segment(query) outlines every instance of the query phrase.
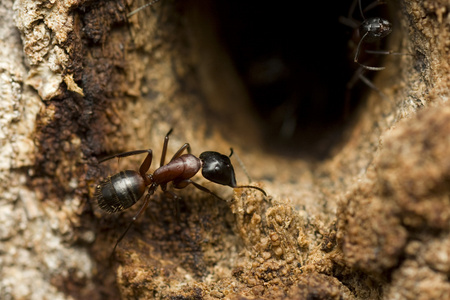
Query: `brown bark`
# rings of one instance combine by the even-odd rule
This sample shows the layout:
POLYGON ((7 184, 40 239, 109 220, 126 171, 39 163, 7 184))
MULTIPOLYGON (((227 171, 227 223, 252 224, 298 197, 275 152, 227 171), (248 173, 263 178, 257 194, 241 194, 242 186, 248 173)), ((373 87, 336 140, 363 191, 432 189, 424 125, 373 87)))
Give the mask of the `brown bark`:
MULTIPOLYGON (((0 69, 2 116, 0 224, 0 299, 56 299, 173 298, 358 299, 439 299, 450 298, 450 196, 449 19, 449 1, 440 0, 389 2, 390 15, 396 25, 387 46, 410 55, 388 56, 383 63, 386 69, 377 73, 373 83, 384 95, 370 89, 360 96, 358 108, 325 111, 337 101, 335 88, 323 97, 325 87, 338 81, 342 69, 327 66, 324 56, 308 57, 316 45, 309 37, 317 35, 317 42, 331 38, 317 23, 329 21, 319 9, 311 12, 310 28, 286 28, 293 40, 302 39, 305 48, 297 57, 309 72, 297 77, 286 71, 279 76, 293 76, 295 84, 285 86, 294 101, 282 102, 303 109, 308 96, 325 105, 320 110, 312 108, 304 114, 309 123, 300 120, 288 143, 276 134, 287 115, 281 104, 270 115, 259 114, 258 105, 251 102, 251 95, 239 74, 239 65, 223 38, 225 26, 235 19, 221 15, 221 1, 163 1, 127 19, 126 14, 143 3, 132 1, 40 1, 3 1, 0 5, 2 38, 0 69), (131 157, 98 165, 97 158, 122 151, 151 148, 154 154, 152 171, 158 164, 164 135, 172 128, 168 157, 187 141, 196 156, 207 149, 227 153, 232 145, 257 185, 267 190, 268 198, 254 190, 222 188, 198 177, 194 179, 230 201, 222 202, 191 187, 175 191, 181 197, 179 218, 174 217, 175 204, 158 191, 147 210, 122 241, 112 262, 108 257, 116 240, 142 203, 119 215, 107 215, 99 209, 93 196, 95 186, 102 177, 126 169, 138 169, 143 157, 131 157), (336 121, 324 125, 328 116, 336 121)), ((278 20, 275 13, 283 10, 273 6, 274 17, 263 31, 291 15, 289 6, 278 20)), ((246 184, 245 174, 233 158, 239 183, 246 184)), ((256 22, 250 15, 243 17, 241 27, 256 22)), ((324 51, 333 55, 333 44, 324 51)))

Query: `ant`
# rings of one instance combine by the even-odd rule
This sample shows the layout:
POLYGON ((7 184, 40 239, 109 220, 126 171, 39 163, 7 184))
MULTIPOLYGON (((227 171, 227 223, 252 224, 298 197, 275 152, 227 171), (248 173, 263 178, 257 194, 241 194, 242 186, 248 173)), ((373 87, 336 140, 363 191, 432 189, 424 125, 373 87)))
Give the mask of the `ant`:
MULTIPOLYGON (((356 4, 356 0, 352 4, 350 8, 349 13, 347 18, 340 17, 340 22, 354 29, 357 29, 357 33, 360 39, 357 45, 354 58, 354 62, 361 66, 362 68, 374 71, 377 71, 385 69, 385 67, 378 67, 368 66, 363 64, 359 62, 359 58, 361 46, 364 42, 369 43, 377 42, 388 35, 392 32, 392 25, 388 20, 378 17, 365 18, 364 14, 362 9, 361 0, 358 0, 359 8, 360 13, 363 20, 364 21, 360 22, 352 18, 355 8, 356 4)), ((366 50, 367 53, 380 54, 395 54, 390 51, 374 51, 366 50)), ((368 10, 372 8, 376 5, 380 4, 380 1, 376 1, 366 9, 368 10)))
MULTIPOLYGON (((359 39, 353 59, 353 61, 359 65, 359 67, 347 84, 347 93, 345 97, 344 115, 349 115, 350 91, 358 79, 359 79, 369 87, 379 93, 383 98, 388 99, 388 97, 368 78, 364 74, 366 70, 375 71, 380 71, 385 69, 385 67, 378 67, 365 65, 359 61, 362 45, 365 43, 369 43, 380 42, 385 37, 389 35, 392 31, 392 25, 388 20, 378 17, 365 18, 362 7, 361 0, 354 0, 351 6, 347 17, 340 17, 339 20, 341 23, 354 29, 356 34, 359 39), (352 17, 356 7, 358 1, 359 10, 362 20, 361 22, 352 17)), ((404 54, 391 51, 375 50, 364 49, 366 53, 373 54, 387 55, 391 54, 396 55, 402 55, 404 54)), ((365 11, 372 9, 376 6, 383 3, 381 0, 376 0, 366 7, 365 11)))
POLYGON ((152 174, 147 174, 152 162, 152 150, 137 150, 125 152, 104 158, 98 161, 101 163, 111 159, 124 157, 147 153, 146 157, 140 166, 139 171, 129 170, 122 171, 101 181, 97 186, 94 194, 100 208, 109 213, 114 213, 122 211, 129 208, 142 198, 147 188, 148 188, 143 204, 126 229, 117 241, 113 249, 111 256, 115 253, 116 248, 136 220, 145 210, 149 204, 150 198, 159 186, 160 186, 164 193, 174 198, 178 198, 178 196, 167 190, 167 184, 171 181, 174 188, 181 189, 186 187, 191 184, 195 187, 202 191, 210 194, 221 200, 226 201, 208 189, 190 179, 201 169, 203 177, 212 182, 234 188, 250 188, 255 189, 267 196, 266 192, 259 187, 247 185, 237 185, 234 169, 229 158, 233 153, 233 149, 230 149, 232 153, 228 156, 212 151, 208 151, 201 153, 199 157, 192 155, 189 143, 185 143, 174 155, 169 163, 165 164, 165 159, 169 140, 169 136, 173 131, 171 128, 165 137, 161 156, 160 167, 155 170, 152 174), (186 149, 189 154, 182 154, 186 149))

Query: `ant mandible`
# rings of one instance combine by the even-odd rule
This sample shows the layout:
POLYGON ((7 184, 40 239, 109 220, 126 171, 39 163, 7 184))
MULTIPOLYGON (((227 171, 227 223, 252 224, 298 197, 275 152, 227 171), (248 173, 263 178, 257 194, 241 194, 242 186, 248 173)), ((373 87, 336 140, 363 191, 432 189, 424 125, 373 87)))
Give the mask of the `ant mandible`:
MULTIPOLYGON (((352 18, 356 3, 356 0, 352 4, 347 18, 340 17, 340 21, 344 24, 358 30, 358 33, 360 37, 356 50, 354 58, 354 62, 358 64, 362 67, 369 70, 376 71, 385 69, 385 67, 378 67, 368 66, 363 64, 359 62, 359 58, 361 46, 364 42, 370 43, 379 41, 388 35, 392 32, 392 25, 388 20, 378 17, 365 18, 364 14, 362 9, 361 0, 358 0, 359 8, 360 13, 363 20, 364 21, 360 22, 352 18)), ((369 53, 380 54, 392 54, 392 51, 371 51, 365 50, 369 53)), ((375 5, 379 5, 379 1, 374 1, 375 5)), ((371 7, 367 9, 371 9, 371 7)))
POLYGON ((96 187, 95 194, 99 207, 109 213, 114 213, 122 211, 129 208, 141 199, 148 186, 148 190, 142 206, 123 233, 117 241, 113 249, 112 254, 114 254, 116 248, 138 217, 144 212, 148 205, 151 197, 159 186, 165 193, 177 198, 177 196, 167 190, 167 184, 171 181, 174 188, 181 189, 191 184, 198 189, 210 194, 221 200, 224 200, 208 189, 190 179, 201 169, 203 177, 212 182, 234 188, 252 188, 257 190, 267 196, 266 192, 259 187, 247 185, 237 186, 234 169, 229 158, 233 153, 232 148, 229 157, 213 151, 208 151, 201 153, 199 157, 190 154, 190 147, 189 143, 185 143, 174 155, 169 163, 165 164, 165 160, 169 139, 172 129, 166 134, 164 141, 161 158, 160 165, 152 174, 147 174, 152 162, 152 150, 138 150, 121 153, 99 160, 99 163, 112 159, 147 153, 146 157, 139 168, 139 172, 132 170, 128 170, 122 171, 101 181, 96 187), (186 149, 189 154, 182 154, 186 149))

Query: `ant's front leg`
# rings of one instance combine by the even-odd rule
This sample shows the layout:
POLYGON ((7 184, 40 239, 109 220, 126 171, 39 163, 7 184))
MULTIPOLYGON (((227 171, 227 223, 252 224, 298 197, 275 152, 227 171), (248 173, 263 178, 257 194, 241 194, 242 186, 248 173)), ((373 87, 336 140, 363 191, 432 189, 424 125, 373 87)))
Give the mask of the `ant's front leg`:
POLYGON ((225 201, 224 199, 220 197, 210 190, 203 186, 189 179, 185 179, 183 180, 173 181, 173 184, 174 188, 180 189, 184 188, 190 184, 191 184, 201 191, 208 193, 213 196, 223 201, 225 201))
POLYGON ((160 163, 160 167, 164 165, 165 163, 165 159, 167 151, 168 144, 169 140, 169 135, 172 133, 173 129, 172 127, 166 135, 164 139, 163 147, 161 157, 160 163))
MULTIPOLYGON (((160 166, 161 168, 164 164, 165 166, 165 158, 166 156, 169 139, 169 135, 172 133, 173 129, 170 129, 168 133, 166 134, 163 147, 161 158, 160 166)), ((181 156, 185 149, 186 150, 187 148, 187 151, 190 155, 191 153, 191 149, 189 143, 185 143, 174 155, 171 159, 170 161, 172 161, 177 158, 181 156)))
POLYGON ((187 149, 188 154, 191 154, 191 150, 190 145, 189 143, 185 143, 174 155, 171 159, 170 161, 172 161, 181 156, 185 149, 186 151, 187 149))

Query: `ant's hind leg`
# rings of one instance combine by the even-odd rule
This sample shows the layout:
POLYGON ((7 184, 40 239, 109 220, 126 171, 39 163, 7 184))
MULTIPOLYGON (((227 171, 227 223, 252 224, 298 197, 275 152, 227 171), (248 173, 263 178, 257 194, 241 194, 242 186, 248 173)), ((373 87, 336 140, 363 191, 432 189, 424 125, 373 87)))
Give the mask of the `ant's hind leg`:
POLYGON ((152 150, 148 150, 148 154, 142 163, 139 169, 139 172, 141 176, 145 178, 145 175, 150 168, 152 161, 152 150))
POLYGON ((122 153, 107 157, 100 160, 99 159, 99 163, 101 163, 114 158, 119 158, 131 156, 140 154, 144 153, 148 153, 146 157, 142 163, 139 169, 139 171, 140 175, 144 177, 146 173, 149 169, 151 165, 152 161, 152 151, 153 150, 150 149, 146 150, 136 150, 122 153))
POLYGON ((106 157, 99 160, 98 159, 98 163, 102 163, 108 160, 115 158, 120 158, 125 157, 142 154, 143 153, 150 153, 153 151, 150 149, 146 149, 148 150, 137 150, 126 152, 121 153, 106 157))
POLYGON ((142 214, 148 206, 150 201, 150 198, 153 194, 156 189, 157 186, 152 186, 145 197, 144 202, 142 206, 138 212, 132 219, 132 220, 117 241, 114 247, 110 256, 110 258, 112 258, 118 245, 122 240, 125 236, 131 227, 134 223, 142 214))
POLYGON ((140 167, 139 170, 140 175, 144 177, 146 173, 149 169, 151 165, 152 161, 152 151, 153 150, 150 149, 146 150, 137 150, 126 152, 125 152, 111 156, 104 158, 98 161, 98 163, 102 163, 108 160, 115 158, 119 158, 126 157, 136 155, 144 153, 147 153, 147 155, 140 167))
POLYGON ((359 73, 359 79, 369 87, 378 93, 383 98, 389 100, 389 98, 371 81, 361 73, 360 75, 359 73))

